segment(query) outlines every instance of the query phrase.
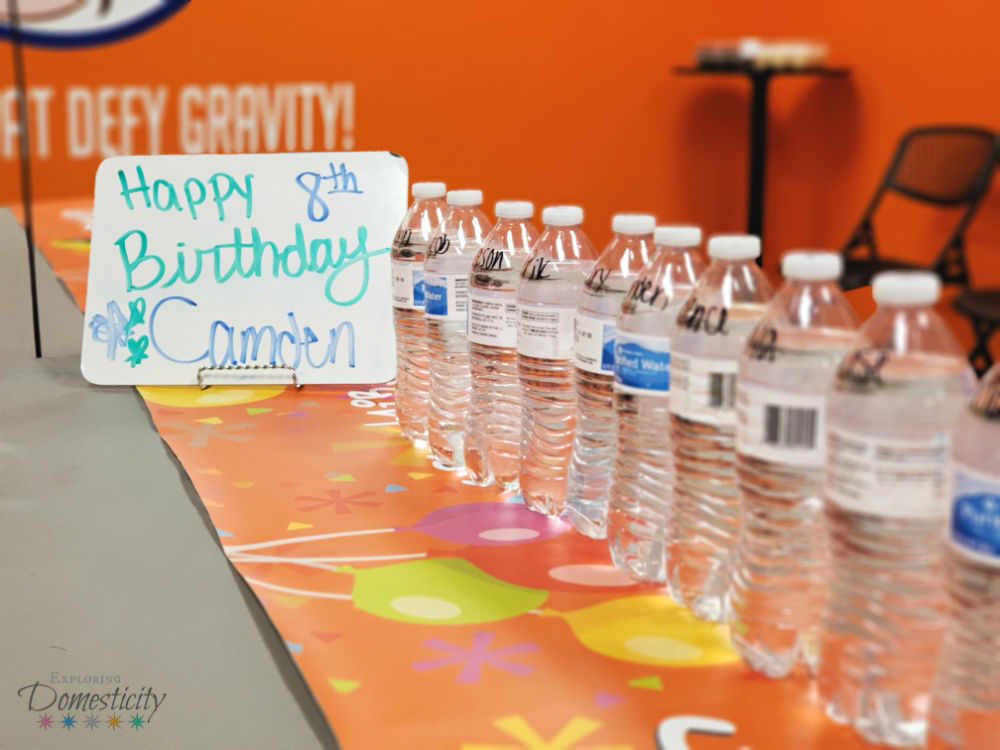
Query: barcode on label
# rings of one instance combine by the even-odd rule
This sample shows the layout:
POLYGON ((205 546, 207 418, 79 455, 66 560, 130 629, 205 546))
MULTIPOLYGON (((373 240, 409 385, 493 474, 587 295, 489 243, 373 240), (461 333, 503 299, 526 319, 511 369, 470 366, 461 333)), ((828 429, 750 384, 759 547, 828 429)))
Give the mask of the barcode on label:
POLYGON ((733 409, 735 403, 736 389, 736 373, 720 373, 714 372, 709 374, 709 407, 716 409, 733 409))
POLYGON ((811 448, 816 447, 818 413, 816 409, 804 408, 784 407, 767 403, 764 407, 764 432, 763 439, 766 444, 776 446, 811 448))

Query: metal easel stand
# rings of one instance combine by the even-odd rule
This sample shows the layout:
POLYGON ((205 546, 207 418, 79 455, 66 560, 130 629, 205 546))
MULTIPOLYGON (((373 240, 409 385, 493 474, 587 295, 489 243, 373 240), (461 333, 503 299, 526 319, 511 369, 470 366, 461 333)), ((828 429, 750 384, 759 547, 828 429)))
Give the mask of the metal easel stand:
POLYGON ((224 366, 207 366, 199 368, 197 374, 197 384, 200 389, 205 390, 213 385, 276 384, 274 377, 277 372, 285 374, 290 378, 290 382, 281 384, 292 384, 297 390, 302 387, 298 380, 296 370, 288 365, 228 365, 224 366))

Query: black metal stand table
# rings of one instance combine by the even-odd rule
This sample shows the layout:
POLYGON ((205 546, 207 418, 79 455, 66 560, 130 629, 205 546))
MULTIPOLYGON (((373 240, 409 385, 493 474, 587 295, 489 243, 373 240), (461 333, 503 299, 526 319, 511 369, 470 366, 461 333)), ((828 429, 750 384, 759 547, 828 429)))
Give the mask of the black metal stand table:
POLYGON ((674 68, 675 73, 683 75, 743 75, 749 77, 751 84, 751 107, 750 111, 747 225, 747 232, 762 237, 765 187, 765 169, 767 138, 767 100, 770 80, 777 75, 799 75, 846 76, 850 69, 819 66, 796 68, 756 68, 748 66, 712 67, 679 66, 674 68))

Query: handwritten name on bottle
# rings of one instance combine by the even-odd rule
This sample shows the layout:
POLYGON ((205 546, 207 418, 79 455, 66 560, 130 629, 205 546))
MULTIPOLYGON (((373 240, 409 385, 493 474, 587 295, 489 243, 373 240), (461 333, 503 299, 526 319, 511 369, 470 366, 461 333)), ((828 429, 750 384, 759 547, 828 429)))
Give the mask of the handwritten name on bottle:
POLYGON ((412 233, 413 229, 400 227, 397 231, 392 242, 399 248, 403 248, 411 246, 412 233))
POLYGON ((502 270, 511 268, 511 263, 506 253, 497 248, 485 247, 477 259, 474 270, 485 272, 502 270))
POLYGON ((703 332, 709 335, 729 335, 725 327, 728 315, 728 309, 721 305, 706 306, 695 301, 686 306, 686 310, 682 314, 684 328, 694 332, 703 332))
POLYGON ((543 280, 551 278, 551 274, 547 272, 552 262, 550 259, 539 257, 524 266, 522 273, 523 277, 529 280, 543 280))
POLYGON ((765 326, 754 331, 747 344, 747 353, 750 358, 761 361, 765 360, 769 362, 774 362, 776 357, 777 349, 777 330, 771 326, 765 326))
POLYGON ((890 352, 885 348, 866 347, 857 350, 849 355, 841 364, 837 373, 838 380, 844 381, 856 386, 885 386, 881 376, 881 372, 889 358, 890 352))
POLYGON ((666 294, 664 289, 649 279, 645 278, 640 278, 634 281, 627 294, 629 299, 638 303, 643 304, 656 309, 663 310, 667 308, 671 301, 670 296, 666 294))
POLYGON ((605 289, 607 281, 611 274, 611 269, 595 267, 586 281, 586 287, 595 293, 600 293, 605 289))
POLYGON ((451 245, 451 241, 446 235, 442 235, 435 238, 428 252, 432 255, 436 256, 446 254, 449 250, 451 245))

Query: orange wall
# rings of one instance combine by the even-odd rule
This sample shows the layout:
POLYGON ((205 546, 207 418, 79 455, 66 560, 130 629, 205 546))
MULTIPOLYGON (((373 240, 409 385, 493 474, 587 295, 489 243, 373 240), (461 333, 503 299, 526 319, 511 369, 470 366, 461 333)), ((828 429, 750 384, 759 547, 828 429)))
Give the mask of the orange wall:
MULTIPOLYGON (((948 121, 1000 126, 1000 68, 996 55, 1000 5, 996 0, 967 0, 946 5, 928 0, 716 0, 660 1, 514 0, 493 4, 429 0, 292 0, 254 4, 242 0, 198 0, 159 27, 128 41, 80 51, 28 50, 28 83, 62 90, 72 84, 166 84, 169 88, 163 151, 178 151, 176 94, 183 84, 326 80, 355 82, 354 149, 392 149, 407 157, 413 179, 445 179, 451 187, 483 187, 487 200, 524 196, 538 203, 579 202, 587 208, 587 227, 596 243, 607 241, 611 214, 619 210, 652 210, 663 220, 700 222, 709 232, 742 228, 745 212, 747 87, 744 80, 674 76, 672 66, 689 62, 697 40, 748 35, 813 37, 829 42, 832 62, 851 66, 849 80, 779 79, 773 84, 765 252, 771 271, 780 252, 792 246, 840 246, 873 189, 900 132, 915 124, 948 121)), ((52 113, 53 152, 34 167, 38 196, 89 193, 98 159, 66 161, 62 144, 65 118, 57 106, 52 113)), ((975 282, 1000 284, 1000 188, 993 188, 969 237, 975 282)), ((903 256, 925 257, 945 223, 941 216, 915 220, 899 215, 885 241, 903 256)), ((15 164, 0 161, 0 200, 17 199, 15 164)), ((955 329, 968 341, 966 325, 956 320, 955 329)), ((867 291, 855 296, 866 306, 867 291)))

